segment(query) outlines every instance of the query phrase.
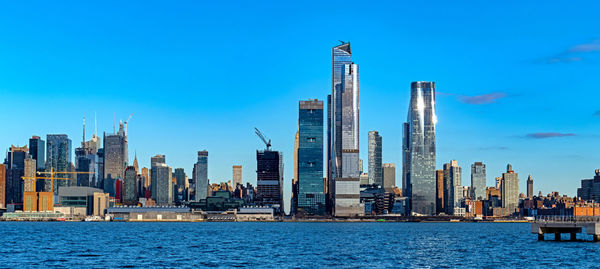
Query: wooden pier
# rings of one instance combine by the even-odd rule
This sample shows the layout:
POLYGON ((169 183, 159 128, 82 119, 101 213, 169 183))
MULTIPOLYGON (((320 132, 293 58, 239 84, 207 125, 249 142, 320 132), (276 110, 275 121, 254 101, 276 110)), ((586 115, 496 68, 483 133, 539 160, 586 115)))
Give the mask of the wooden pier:
POLYGON ((536 218, 535 221, 531 223, 531 232, 538 235, 538 240, 543 241, 545 238, 545 234, 554 234, 554 240, 561 241, 561 234, 570 234, 570 241, 576 241, 576 235, 583 232, 584 228, 586 234, 593 236, 593 241, 596 242, 600 241, 600 217, 585 217, 563 216, 542 216, 536 218))

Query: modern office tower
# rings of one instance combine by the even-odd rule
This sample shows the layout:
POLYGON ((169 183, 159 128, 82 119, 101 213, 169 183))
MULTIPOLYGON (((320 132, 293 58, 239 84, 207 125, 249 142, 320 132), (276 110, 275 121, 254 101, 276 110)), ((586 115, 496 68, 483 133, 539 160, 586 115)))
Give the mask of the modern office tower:
POLYGON ((411 95, 407 121, 404 125, 403 152, 403 192, 409 199, 409 204, 408 208, 410 213, 430 215, 435 212, 436 188, 435 175, 436 155, 435 132, 435 125, 437 121, 435 111, 435 86, 434 82, 413 82, 411 85, 411 95))
POLYGON ((125 170, 124 180, 123 185, 123 205, 138 205, 138 194, 137 173, 134 166, 128 166, 125 170))
POLYGON ((445 213, 445 201, 444 197, 446 186, 445 188, 444 174, 444 170, 436 170, 436 214, 445 213))
POLYGON ((396 184, 395 178, 396 174, 396 165, 393 163, 384 163, 383 165, 382 163, 383 177, 383 188, 384 188, 386 192, 392 192, 392 188, 397 185, 396 184))
POLYGON ((99 148, 97 152, 97 162, 96 183, 96 187, 102 189, 104 188, 104 150, 103 148, 99 148))
POLYGON ((145 167, 141 169, 141 174, 144 179, 144 185, 143 183, 144 188, 148 188, 151 185, 150 180, 151 182, 150 174, 150 170, 147 168, 145 167))
POLYGON ((529 198, 533 198, 534 193, 533 186, 533 180, 531 176, 532 175, 529 175, 527 181, 527 197, 529 198))
POLYGON ((455 208, 460 207, 460 203, 463 198, 463 187, 461 184, 461 175, 462 177, 461 168, 458 164, 456 160, 451 160, 451 162, 444 164, 444 173, 447 177, 446 181, 447 185, 447 194, 445 204, 447 214, 451 215, 455 214, 455 208))
POLYGON ((234 188, 237 187, 238 183, 240 185, 242 185, 242 165, 233 165, 233 184, 234 188))
MULTIPOLYGON (((52 170, 56 172, 69 172, 71 167, 71 159, 72 143, 66 134, 48 134, 46 141, 46 171, 52 170)), ((53 191, 57 195, 59 186, 70 186, 71 180, 55 180, 54 184, 54 190, 50 190, 51 182, 47 181, 45 183, 46 187, 45 188, 46 191, 53 191)), ((69 174, 58 174, 62 177, 69 178, 69 174)))
MULTIPOLYGON (((596 169, 594 178, 588 179, 581 179, 581 187, 577 189, 577 197, 583 199, 581 200, 587 201, 600 202, 600 169, 596 169)), ((542 196, 540 191, 540 196, 542 196)))
POLYGON ((4 164, 0 164, 0 209, 5 209, 6 207, 6 198, 7 180, 6 174, 7 170, 7 166, 4 164))
POLYGON ((273 151, 268 148, 262 151, 257 150, 257 189, 255 202, 260 205, 271 206, 279 213, 283 212, 283 157, 281 153, 277 151, 273 151))
POLYGON ((22 203, 23 196, 24 183, 22 179, 25 173, 25 160, 29 157, 28 150, 27 146, 19 147, 12 145, 7 153, 7 156, 4 162, 6 169, 6 204, 22 203))
POLYGON ((501 195, 502 207, 506 209, 507 214, 513 214, 517 210, 519 202, 519 183, 518 174, 512 170, 512 167, 509 163, 507 166, 507 172, 502 174, 501 189, 501 195))
MULTIPOLYGON (((166 164, 166 160, 165 155, 157 155, 153 157, 151 157, 151 166, 150 173, 151 181, 150 185, 151 189, 151 194, 152 198, 156 201, 158 187, 157 174, 158 176, 156 169, 157 168, 159 164, 166 164)), ((168 178, 170 179, 171 176, 169 174, 168 178)))
POLYGON ((185 179, 186 181, 186 176, 185 172, 183 168, 176 168, 174 171, 174 177, 176 178, 175 189, 176 195, 175 200, 178 201, 182 201, 184 198, 186 189, 185 185, 186 185, 185 179))
POLYGON ((171 168, 164 163, 156 163, 152 170, 152 177, 156 178, 155 185, 157 186, 152 188, 156 194, 153 198, 157 205, 173 205, 173 191, 172 174, 171 168))
POLYGON ((486 200, 486 165, 481 162, 476 162, 471 165, 471 191, 472 195, 471 199, 476 200, 486 200))
POLYGON ((36 177, 36 172, 37 168, 36 164, 36 160, 31 158, 31 156, 28 156, 24 161, 24 177, 26 177, 23 181, 24 186, 23 191, 26 192, 36 192, 36 179, 33 178, 36 177))
POLYGON ((382 154, 382 138, 377 131, 370 131, 368 134, 368 165, 369 181, 373 184, 377 184, 378 186, 383 187, 382 154))
POLYGON ((195 184, 196 182, 195 189, 195 194, 196 192, 195 201, 197 202, 203 199, 206 199, 208 195, 208 187, 209 183, 208 178, 208 151, 204 150, 202 151, 198 151, 198 157, 197 162, 194 166, 195 169, 194 174, 195 184))
POLYGON ((330 163, 330 183, 330 195, 333 216, 351 216, 364 214, 363 206, 360 202, 359 135, 359 75, 358 66, 352 62, 350 43, 345 43, 332 48, 332 90, 330 106, 330 114, 331 118, 328 124, 329 136, 328 140, 330 145, 328 156, 330 163))
POLYGON ((36 167, 37 171, 44 171, 45 169, 45 141, 43 140, 38 136, 31 136, 33 137, 29 139, 29 155, 30 155, 32 159, 36 160, 36 167))
POLYGON ((105 177, 104 191, 110 193, 112 197, 115 193, 114 186, 115 179, 123 179, 125 168, 128 162, 128 145, 126 131, 122 121, 119 125, 119 131, 113 134, 108 135, 104 134, 104 179, 105 177))
POLYGON ((298 140, 297 155, 297 164, 298 210, 302 210, 309 214, 324 215, 326 210, 325 195, 323 192, 323 147, 324 143, 323 138, 323 123, 324 119, 323 102, 316 99, 312 99, 299 102, 298 140))
POLYGON ((294 172, 292 180, 292 184, 291 188, 292 190, 291 197, 290 202, 291 200, 290 207, 290 214, 293 215, 297 213, 298 205, 298 194, 299 196, 298 189, 298 160, 299 138, 299 130, 296 131, 294 142, 294 157, 293 161, 294 167, 294 172))
POLYGON ((77 178, 76 183, 77 186, 81 186, 96 187, 98 184, 98 164, 99 162, 98 157, 99 139, 95 132, 90 141, 86 141, 85 130, 85 117, 83 120, 83 138, 81 144, 81 146, 75 149, 75 168, 77 172, 85 172, 88 174, 77 174, 76 177, 77 178))

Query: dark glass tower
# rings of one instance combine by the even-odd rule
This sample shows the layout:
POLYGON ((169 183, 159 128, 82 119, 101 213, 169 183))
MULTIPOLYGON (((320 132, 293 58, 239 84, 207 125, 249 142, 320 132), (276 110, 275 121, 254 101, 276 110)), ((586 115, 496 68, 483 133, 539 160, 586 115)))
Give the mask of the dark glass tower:
POLYGON ((435 213, 436 205, 436 174, 435 170, 436 160, 435 127, 436 122, 435 107, 435 86, 434 82, 413 82, 411 85, 411 95, 407 121, 404 125, 403 152, 403 191, 409 199, 408 213, 431 215, 435 213))
POLYGON ((255 202, 261 205, 271 206, 279 213, 283 212, 283 188, 283 157, 280 152, 267 149, 263 151, 257 151, 257 195, 255 202))
MULTIPOLYGON (((46 141, 47 141, 46 154, 47 159, 46 164, 46 170, 48 171, 52 169, 56 172, 67 172, 71 170, 72 143, 66 134, 48 134, 46 141)), ((63 186, 69 186, 71 180, 55 180, 54 184, 54 190, 50 190, 51 183, 47 181, 45 185, 46 185, 46 191, 54 191, 55 194, 57 194, 58 187, 63 186)), ((70 177, 65 174, 61 174, 60 177, 70 177)))
POLYGON ((316 100, 300 101, 299 106, 299 118, 298 157, 297 162, 298 172, 298 209, 310 214, 324 215, 325 211, 325 196, 323 192, 323 108, 323 101, 316 100))
POLYGON ((36 160, 36 167, 38 171, 42 171, 45 170, 45 141, 43 140, 38 136, 33 136, 29 141, 29 153, 31 157, 31 158, 36 160))
POLYGON ((368 175, 370 184, 376 184, 381 187, 384 187, 383 180, 382 154, 382 138, 377 131, 371 131, 367 134, 369 135, 368 146, 368 175))

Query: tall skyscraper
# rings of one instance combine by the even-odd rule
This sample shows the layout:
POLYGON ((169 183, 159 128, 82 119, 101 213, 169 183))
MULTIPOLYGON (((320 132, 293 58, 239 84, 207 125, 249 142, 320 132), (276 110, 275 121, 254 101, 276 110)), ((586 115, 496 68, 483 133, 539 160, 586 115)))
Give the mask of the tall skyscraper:
POLYGON ((447 194, 445 204, 447 214, 451 215, 455 214, 455 209, 460 207, 462 199, 464 199, 463 194, 463 186, 461 185, 462 177, 462 170, 455 159, 450 161, 452 162, 444 164, 444 175, 448 177, 446 179, 447 187, 446 185, 447 190, 446 192, 447 194))
POLYGON ((153 198, 157 205, 173 205, 173 192, 172 172, 171 168, 164 163, 157 163, 152 170, 152 176, 156 178, 156 182, 154 185, 157 186, 152 188, 154 189, 156 194, 153 198))
POLYGON ((257 150, 257 189, 255 202, 261 205, 271 206, 279 213, 283 212, 283 155, 277 151, 273 151, 269 149, 265 149, 264 151, 257 150))
MULTIPOLYGON (((72 143, 66 134, 48 134, 46 139, 47 143, 46 150, 46 170, 48 171, 52 169, 56 172, 69 172, 71 169, 72 143)), ((58 194, 58 188, 61 186, 70 186, 72 180, 55 180, 54 184, 54 190, 50 190, 51 182, 47 181, 45 183, 45 191, 54 191, 55 194, 58 194)), ((69 178, 70 176, 66 174, 60 174, 61 177, 69 178)))
POLYGON ((242 185, 242 165, 233 165, 233 187, 235 188, 238 184, 241 185, 242 185))
POLYGON ((323 191, 323 147, 324 143, 323 138, 323 123, 324 119, 323 106, 323 102, 316 99, 312 100, 300 101, 299 106, 298 138, 297 155, 297 168, 298 210, 302 210, 309 214, 316 214, 321 215, 325 214, 325 195, 323 191))
POLYGON ((37 171, 44 171, 45 169, 45 141, 43 140, 38 136, 32 136, 32 137, 29 141, 29 155, 30 155, 32 159, 36 160, 36 167, 37 171))
POLYGON ((444 170, 436 170, 436 214, 444 213, 446 212, 445 203, 445 199, 444 195, 447 193, 444 178, 444 170))
POLYGON ((293 176, 291 189, 292 189, 291 197, 290 214, 293 215, 297 213, 298 205, 298 194, 299 196, 298 187, 298 160, 299 138, 299 130, 296 131, 294 142, 294 157, 293 161, 294 167, 294 174, 293 176))
POLYGON ((384 188, 386 192, 392 192, 392 187, 396 186, 396 180, 395 182, 396 174, 396 165, 393 163, 384 163, 383 165, 382 163, 383 177, 383 188, 384 188))
POLYGON ((509 163, 507 166, 507 172, 502 174, 501 187, 501 195, 502 207, 506 208, 506 212, 513 215, 518 207, 519 201, 519 183, 518 174, 512 170, 512 167, 509 163))
POLYGON ((345 43, 332 48, 332 89, 331 100, 329 109, 331 118, 328 124, 329 135, 328 142, 330 146, 328 156, 330 163, 330 185, 330 199, 332 199, 332 213, 336 216, 348 216, 364 214, 363 206, 360 202, 359 135, 359 75, 358 66, 352 62, 352 55, 349 43, 345 43))
MULTIPOLYGON (((150 182, 151 194, 152 198, 156 201, 156 197, 158 196, 158 192, 157 192, 159 187, 158 184, 157 171, 157 167, 161 164, 165 164, 166 166, 166 160, 165 155, 156 155, 153 157, 151 157, 151 167, 150 171, 151 183, 150 182)), ((168 179, 170 180, 171 176, 172 175, 168 175, 168 179)))
POLYGON ((369 182, 373 184, 377 184, 378 186, 383 187, 382 154, 382 138, 377 131, 370 131, 368 134, 368 164, 369 182))
POLYGON ((123 184, 123 205, 138 205, 138 194, 137 173, 134 166, 128 166, 125 171, 124 179, 123 184))
POLYGON ((0 209, 2 209, 6 208, 6 191, 7 187, 6 180, 6 172, 7 166, 4 164, 0 164, 0 209))
POLYGON ((531 176, 532 175, 529 175, 527 181, 527 197, 529 198, 533 198, 534 194, 533 185, 533 180, 531 176))
POLYGON ((435 212, 436 190, 435 174, 436 156, 435 131, 435 125, 437 121, 435 111, 435 86, 434 82, 413 82, 411 85, 411 95, 407 121, 404 125, 403 146, 403 192, 409 199, 409 204, 408 208, 411 213, 431 215, 435 212))
POLYGON ((186 176, 185 172, 183 168, 176 168, 174 171, 174 176, 176 179, 176 186, 175 192, 176 190, 176 195, 175 200, 178 201, 182 201, 184 198, 186 189, 185 184, 186 186, 186 176))
POLYGON ((141 173, 143 178, 144 178, 144 188, 148 188, 151 184, 150 171, 148 168, 145 167, 141 169, 141 173))
POLYGON ((471 199, 478 200, 483 200, 487 199, 486 196, 486 165, 481 162, 476 162, 471 165, 471 189, 472 195, 471 199))
POLYGON ((31 179, 36 176, 36 172, 37 168, 36 164, 36 160, 31 158, 31 156, 28 156, 24 161, 24 176, 27 179, 23 179, 24 188, 23 189, 24 192, 35 192, 36 190, 36 179, 31 179))
POLYGON ((113 197, 115 193, 114 185, 116 179, 123 179, 125 168, 128 163, 128 146, 127 137, 124 125, 121 121, 119 125, 119 131, 113 134, 108 135, 104 134, 104 191, 110 193, 113 197))
POLYGON ((194 176, 196 184, 195 187, 195 192, 196 194, 195 201, 199 201, 207 198, 208 194, 208 183, 209 185, 208 176, 208 151, 204 150, 202 151, 198 151, 198 156, 197 163, 193 166, 195 167, 194 176))
POLYGON ((100 141, 95 132, 90 141, 86 141, 85 130, 85 117, 83 120, 83 135, 82 142, 80 147, 75 149, 75 166, 77 172, 85 172, 89 174, 76 174, 77 180, 76 182, 77 186, 86 186, 95 187, 99 185, 98 178, 98 150, 100 141))
POLYGON ((25 174, 25 160, 29 157, 28 150, 27 146, 20 147, 12 145, 7 153, 7 156, 4 163, 6 166, 6 204, 22 203, 23 196, 24 184, 22 178, 25 174))

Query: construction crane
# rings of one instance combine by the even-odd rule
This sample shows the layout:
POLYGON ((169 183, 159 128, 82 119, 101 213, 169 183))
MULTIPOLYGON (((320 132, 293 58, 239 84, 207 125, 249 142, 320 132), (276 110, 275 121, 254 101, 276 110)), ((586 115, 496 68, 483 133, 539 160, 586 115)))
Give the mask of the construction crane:
POLYGON ((125 135, 127 135, 127 125, 130 120, 132 117, 134 113, 131 113, 126 121, 124 121, 125 135))
POLYGON ((71 178, 65 178, 55 177, 56 174, 94 174, 94 172, 64 172, 54 171, 52 167, 49 172, 37 172, 38 175, 45 174, 49 174, 49 178, 48 176, 44 176, 38 177, 40 176, 30 177, 22 177, 23 180, 28 180, 34 179, 32 180, 43 179, 49 179, 51 183, 51 189, 53 193, 54 191, 54 187, 53 189, 54 184, 54 180, 71 180, 71 178))
POLYGON ((255 126, 255 132, 258 137, 266 144, 266 150, 269 151, 270 151, 271 144, 271 140, 266 138, 265 137, 255 126))

